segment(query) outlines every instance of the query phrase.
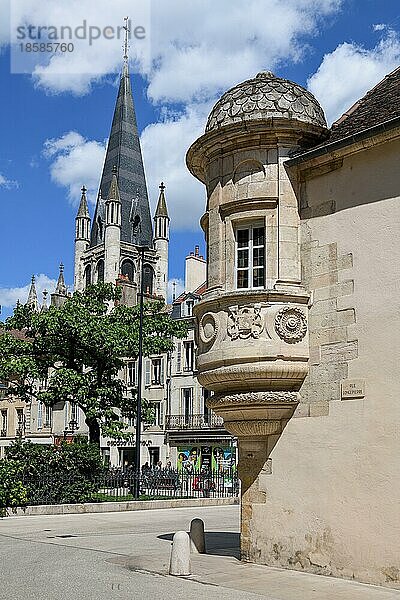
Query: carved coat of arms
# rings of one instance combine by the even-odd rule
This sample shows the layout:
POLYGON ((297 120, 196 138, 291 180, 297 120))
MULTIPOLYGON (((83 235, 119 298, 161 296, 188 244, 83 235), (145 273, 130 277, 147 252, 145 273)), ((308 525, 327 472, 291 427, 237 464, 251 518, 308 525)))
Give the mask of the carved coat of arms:
POLYGON ((235 306, 229 307, 227 333, 233 339, 247 339, 252 337, 256 339, 260 337, 263 329, 263 322, 261 314, 261 308, 258 304, 253 306, 245 306, 241 307, 235 306))

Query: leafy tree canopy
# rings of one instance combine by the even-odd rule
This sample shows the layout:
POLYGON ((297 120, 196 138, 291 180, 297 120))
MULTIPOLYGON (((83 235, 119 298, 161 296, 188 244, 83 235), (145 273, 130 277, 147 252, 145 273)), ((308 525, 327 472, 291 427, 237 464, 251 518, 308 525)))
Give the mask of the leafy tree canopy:
MULTIPOLYGON (((121 293, 119 288, 111 284, 102 283, 88 287, 84 292, 76 292, 60 307, 50 307, 47 311, 35 312, 27 305, 18 305, 11 316, 0 327, 0 380, 8 385, 8 392, 28 402, 35 398, 48 406, 67 401, 75 402, 85 413, 91 441, 98 443, 101 430, 104 435, 116 438, 126 436, 126 425, 120 420, 119 416, 134 417, 137 399, 128 396, 124 382, 117 376, 127 359, 134 360, 138 358, 139 342, 139 306, 128 307, 119 303, 121 293)), ((173 349, 173 337, 183 338, 187 331, 186 325, 170 317, 162 301, 153 301, 144 304, 143 343, 143 356, 168 352, 173 349)), ((144 410, 149 409, 149 405, 143 401, 144 410)))

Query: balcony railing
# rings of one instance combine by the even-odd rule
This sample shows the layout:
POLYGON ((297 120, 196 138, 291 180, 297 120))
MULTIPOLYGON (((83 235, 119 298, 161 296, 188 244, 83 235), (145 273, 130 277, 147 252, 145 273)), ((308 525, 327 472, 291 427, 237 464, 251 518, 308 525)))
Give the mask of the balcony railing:
POLYGON ((201 414, 184 415, 180 414, 176 415, 167 415, 166 420, 166 428, 169 430, 184 430, 215 429, 223 429, 223 419, 215 414, 211 412, 209 415, 201 414))

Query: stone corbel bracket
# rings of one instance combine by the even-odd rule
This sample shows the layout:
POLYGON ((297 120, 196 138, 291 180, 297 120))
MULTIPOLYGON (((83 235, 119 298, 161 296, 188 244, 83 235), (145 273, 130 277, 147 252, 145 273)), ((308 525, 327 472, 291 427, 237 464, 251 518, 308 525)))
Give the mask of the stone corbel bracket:
POLYGON ((253 392, 212 396, 207 402, 207 406, 224 419, 224 426, 234 436, 240 438, 255 438, 273 435, 279 436, 292 416, 300 401, 300 394, 295 391, 275 391, 263 392, 253 392))

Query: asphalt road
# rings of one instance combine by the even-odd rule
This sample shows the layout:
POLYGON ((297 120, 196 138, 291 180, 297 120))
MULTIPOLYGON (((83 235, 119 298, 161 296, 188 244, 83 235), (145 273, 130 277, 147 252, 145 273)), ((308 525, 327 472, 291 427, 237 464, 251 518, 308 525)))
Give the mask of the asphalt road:
POLYGON ((237 550, 239 523, 239 507, 223 507, 195 508, 117 513, 28 517, 11 517, 0 520, 0 548, 1 554, 0 577, 0 600, 100 600, 151 599, 198 600, 204 598, 223 600, 256 599, 259 595, 167 576, 168 560, 172 534, 177 530, 188 529, 191 519, 197 517, 203 518, 208 531, 212 532, 208 541, 212 553, 234 555, 237 550))

